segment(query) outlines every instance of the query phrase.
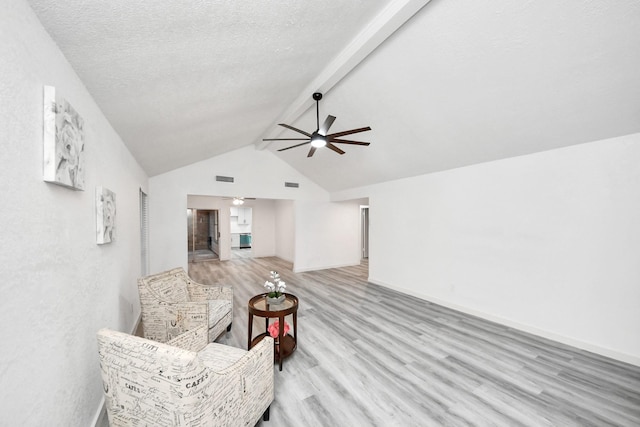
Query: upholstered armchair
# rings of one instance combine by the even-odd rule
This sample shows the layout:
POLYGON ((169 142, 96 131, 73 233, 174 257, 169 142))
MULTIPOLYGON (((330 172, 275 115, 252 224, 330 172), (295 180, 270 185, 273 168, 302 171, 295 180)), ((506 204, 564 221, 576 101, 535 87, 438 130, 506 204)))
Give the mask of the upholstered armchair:
POLYGON ((202 324, 207 325, 209 342, 215 341, 225 330, 230 331, 233 317, 233 291, 231 287, 212 285, 204 285, 191 280, 183 268, 175 268, 171 270, 137 279, 141 304, 143 332, 145 338, 160 342, 166 342, 177 336, 202 324))
POLYGON ((204 324, 165 343, 161 343, 103 328, 97 333, 100 364, 106 405, 110 426, 195 426, 202 427, 225 426, 254 426, 262 417, 265 421, 269 419, 269 407, 274 398, 273 340, 268 336, 249 351, 216 343, 208 343, 208 331, 204 324))

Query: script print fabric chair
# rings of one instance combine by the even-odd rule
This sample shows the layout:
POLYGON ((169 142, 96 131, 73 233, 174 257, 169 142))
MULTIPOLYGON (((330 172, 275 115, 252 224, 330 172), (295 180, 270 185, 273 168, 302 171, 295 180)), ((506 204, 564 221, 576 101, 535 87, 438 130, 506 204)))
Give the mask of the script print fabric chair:
POLYGON ((167 343, 161 343, 103 328, 97 333, 100 364, 108 418, 111 427, 132 426, 176 426, 183 427, 254 426, 262 418, 266 421, 269 417, 269 407, 274 398, 273 343, 271 338, 264 340, 248 351, 216 343, 208 343, 208 329, 203 325, 175 338, 167 343))
POLYGON ((212 285, 204 285, 191 280, 183 268, 175 268, 160 273, 143 277, 138 279, 138 286, 141 304, 143 332, 145 338, 160 342, 166 342, 177 336, 202 324, 207 324, 209 342, 215 341, 225 330, 230 331, 233 317, 233 291, 231 287, 212 285))

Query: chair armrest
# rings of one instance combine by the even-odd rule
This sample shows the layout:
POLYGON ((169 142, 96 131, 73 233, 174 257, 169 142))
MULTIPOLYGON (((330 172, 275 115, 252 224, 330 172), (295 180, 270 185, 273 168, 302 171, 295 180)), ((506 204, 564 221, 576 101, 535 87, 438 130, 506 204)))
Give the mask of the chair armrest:
POLYGON ((274 340, 270 337, 266 337, 248 351, 231 347, 226 349, 220 344, 210 344, 202 351, 198 353, 198 357, 204 365, 229 384, 234 383, 234 388, 238 386, 241 398, 235 403, 241 406, 241 420, 237 420, 239 425, 255 425, 260 419, 274 399, 274 340))
POLYGON ((200 325, 200 326, 185 332, 170 340, 166 344, 186 350, 197 352, 202 350, 208 343, 208 329, 207 325, 200 325))
POLYGON ((244 365, 253 364, 261 360, 267 361, 266 365, 272 370, 274 357, 274 342, 272 337, 266 337, 248 351, 222 344, 215 343, 211 343, 206 346, 204 350, 199 352, 199 357, 202 361, 203 365, 220 375, 228 374, 240 370, 244 365))
POLYGON ((190 301, 203 301, 221 299, 233 301, 233 288, 231 287, 219 285, 204 285, 192 281, 186 285, 189 295, 190 301))

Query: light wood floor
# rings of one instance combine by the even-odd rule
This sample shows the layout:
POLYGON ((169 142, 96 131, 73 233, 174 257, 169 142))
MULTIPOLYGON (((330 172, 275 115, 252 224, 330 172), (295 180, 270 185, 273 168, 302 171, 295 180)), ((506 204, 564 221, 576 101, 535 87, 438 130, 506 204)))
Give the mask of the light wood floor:
POLYGON ((194 280, 207 284, 224 283, 234 286, 234 327, 221 342, 244 349, 247 343, 247 300, 262 291, 271 269, 279 271, 290 292, 300 298, 298 318, 298 350, 284 362, 283 371, 275 370, 276 399, 272 405, 270 421, 258 423, 260 427, 374 426, 640 426, 640 368, 543 339, 426 302, 367 282, 367 265, 294 274, 290 264, 275 257, 189 264, 189 273, 194 280))
MULTIPOLYGON (((218 255, 209 249, 201 249, 203 250, 188 251, 188 263, 198 262, 202 262, 219 261, 218 255)), ((231 248, 231 259, 240 258, 252 258, 252 252, 251 248, 231 248)))

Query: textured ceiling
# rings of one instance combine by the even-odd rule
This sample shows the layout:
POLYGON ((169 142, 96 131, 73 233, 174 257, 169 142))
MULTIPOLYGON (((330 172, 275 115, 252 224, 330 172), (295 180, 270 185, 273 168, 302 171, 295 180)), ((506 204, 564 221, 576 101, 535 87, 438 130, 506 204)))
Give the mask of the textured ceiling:
POLYGON ((329 191, 338 190, 633 133, 640 131, 640 0, 487 1, 467 0, 380 1, 170 2, 56 0, 28 0, 38 16, 143 168, 152 176, 250 144, 270 150, 329 191), (308 159, 306 146, 277 153, 286 143, 260 143, 261 138, 300 136, 274 125, 281 121, 311 132, 315 130, 316 120, 311 94, 318 89, 326 94, 320 105, 320 121, 329 113, 337 117, 331 132, 370 125, 374 130, 352 137, 372 143, 370 147, 341 146, 347 153, 341 156, 323 148, 308 159))
POLYGON ((88 2, 84 0, 32 0, 30 4, 110 121, 148 174, 154 175, 253 143, 262 137, 279 114, 288 107, 323 67, 339 53, 386 4, 388 0, 371 0, 338 2, 264 1, 146 1, 116 0, 88 2))

